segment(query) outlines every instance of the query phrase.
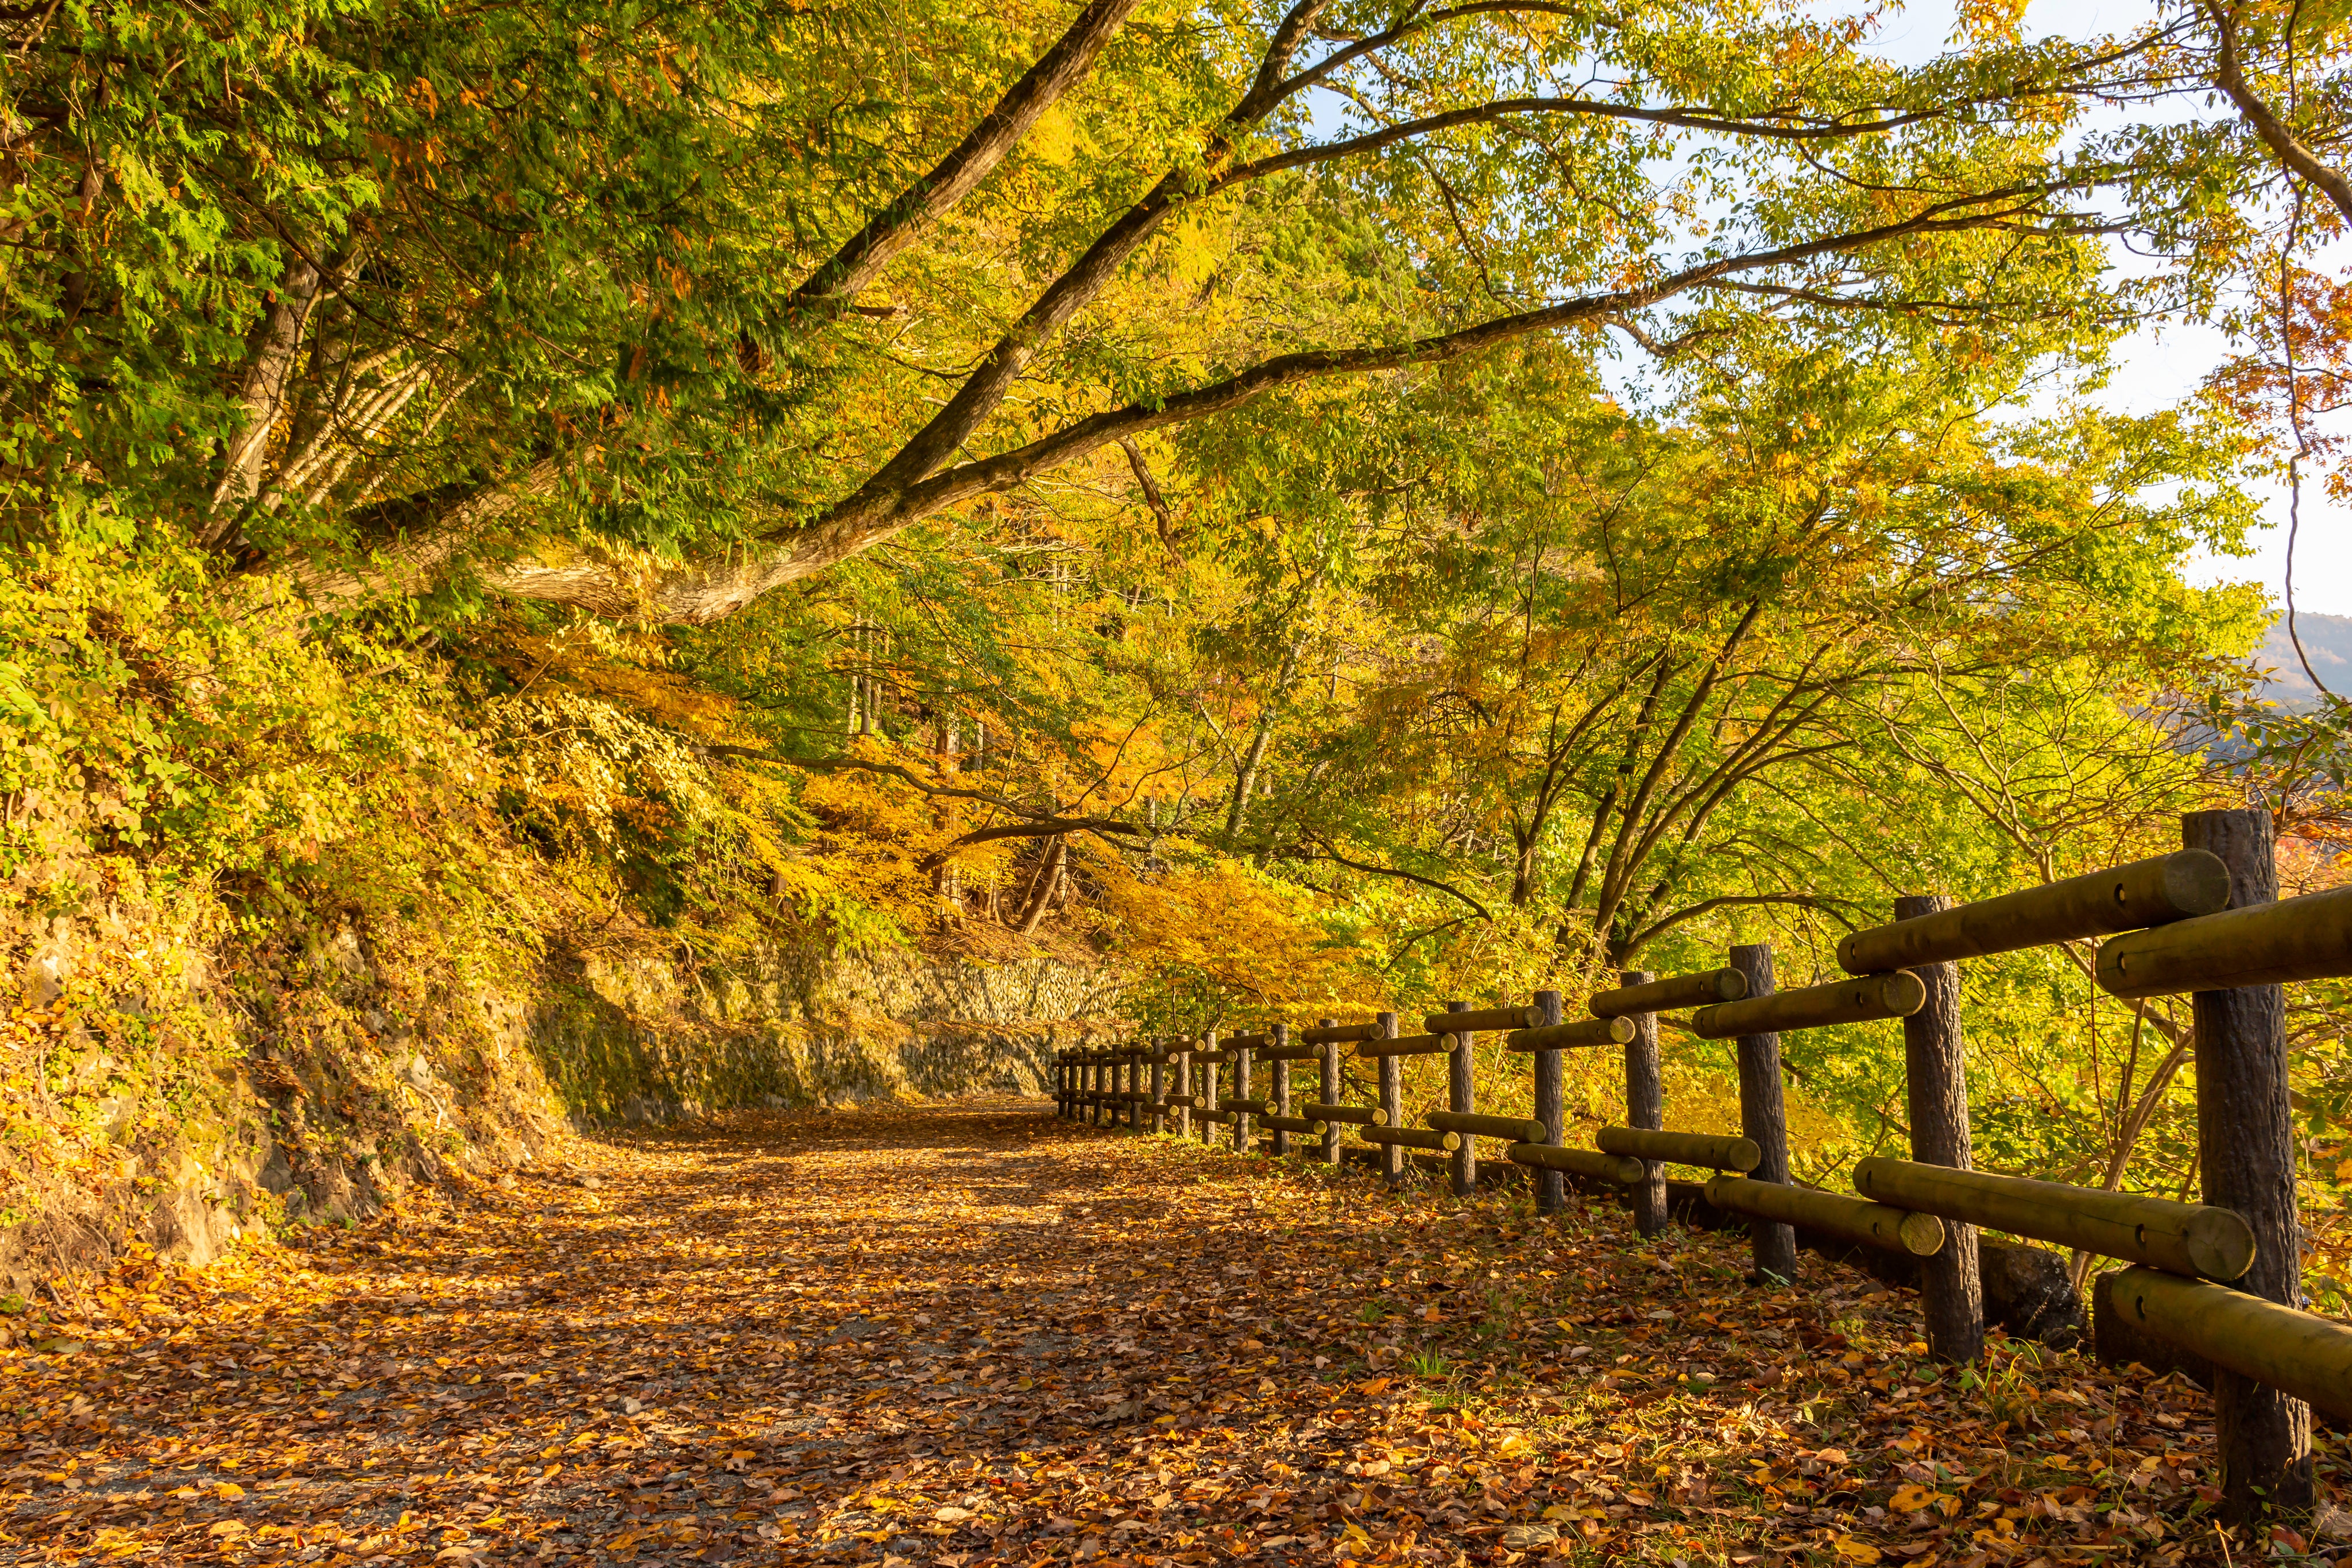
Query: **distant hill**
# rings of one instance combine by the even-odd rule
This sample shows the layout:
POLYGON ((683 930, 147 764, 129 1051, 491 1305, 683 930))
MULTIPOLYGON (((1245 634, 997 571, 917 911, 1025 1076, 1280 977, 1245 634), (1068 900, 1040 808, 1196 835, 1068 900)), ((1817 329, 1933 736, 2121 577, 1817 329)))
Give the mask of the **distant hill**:
MULTIPOLYGON (((2338 695, 2352 695, 2352 617, 2297 612, 2295 628, 2313 670, 2338 695)), ((2315 703, 2319 695, 2289 639, 2285 616, 2279 616, 2251 661, 2259 668, 2270 671, 2264 695, 2288 707, 2296 709, 2315 703)))

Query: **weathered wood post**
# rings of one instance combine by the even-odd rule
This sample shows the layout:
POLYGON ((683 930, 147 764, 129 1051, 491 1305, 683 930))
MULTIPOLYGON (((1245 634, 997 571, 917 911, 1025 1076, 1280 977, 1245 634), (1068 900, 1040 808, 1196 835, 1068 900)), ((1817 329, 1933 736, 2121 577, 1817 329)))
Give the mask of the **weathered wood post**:
POLYGON ((1190 1101, 1192 1092, 1192 1053, 1189 1041, 1177 1036, 1174 1053, 1175 1071, 1174 1092, 1184 1101, 1178 1108, 1174 1134, 1181 1138, 1189 1136, 1192 1127, 1190 1101))
MULTIPOLYGON (((1655 1131, 1664 1129, 1662 1062, 1657 1019, 1654 1011, 1633 1015, 1634 1037, 1623 1046, 1627 1126, 1655 1131)), ((1667 1224, 1666 1190, 1663 1162, 1647 1161, 1643 1181, 1630 1190, 1630 1200, 1638 1234, 1646 1238, 1660 1235, 1667 1224)), ((1621 987, 1646 985, 1657 977, 1647 969, 1621 971, 1621 987)))
MULTIPOLYGON (((1948 961, 1910 966, 1926 988, 1925 1005, 1902 1019, 1906 1051, 1907 1110, 1914 1161, 1966 1170, 1973 1168, 1958 963, 1948 961)), ((1984 1321, 1977 1227, 1948 1221, 1946 1245, 1919 1263, 1920 1290, 1929 1353, 1936 1360, 1957 1364, 1976 1361, 1984 1352, 1984 1321)), ((1893 911, 1897 921, 1937 914, 1954 906, 1955 900, 1938 894, 1898 896, 1893 911)))
MULTIPOLYGON (((1212 1061, 1203 1064, 1206 1070, 1200 1088, 1203 1098, 1203 1112, 1213 1112, 1219 1108, 1221 1074, 1220 1064, 1212 1061)), ((1205 1145, 1213 1145, 1216 1138, 1216 1123, 1204 1117, 1199 1124, 1201 1141, 1205 1145)), ((1203 1031, 1202 1041, 1205 1055, 1215 1057, 1218 1050, 1218 1033, 1213 1028, 1203 1031)))
MULTIPOLYGON (((1378 1103, 1385 1117, 1384 1125, 1394 1128, 1402 1126, 1402 1058, 1383 1056, 1377 1059, 1378 1103)), ((1401 1181, 1404 1168, 1404 1154, 1402 1146, 1384 1143, 1380 1147, 1380 1169, 1384 1181, 1392 1186, 1401 1181)), ((1399 1038, 1399 1018, 1394 1012, 1379 1012, 1375 1018, 1376 1039, 1391 1040, 1399 1038)))
MULTIPOLYGON (((1454 1048, 1448 1055, 1448 1109, 1459 1113, 1475 1112, 1472 1051, 1475 1037, 1471 1030, 1454 1031, 1454 1048)), ((1451 1157, 1451 1179, 1453 1194, 1458 1197, 1467 1197, 1476 1188, 1476 1164, 1475 1139, 1465 1135, 1451 1157)), ((1454 998, 1444 1003, 1447 1013, 1468 1011, 1468 1002, 1454 998)))
MULTIPOLYGON (((2237 1289, 2290 1307, 2300 1307, 2301 1252, 2296 1171, 2282 987, 2274 984, 2192 993, 2200 1169, 2204 1200, 2237 1211, 2255 1232, 2256 1258, 2237 1289)), ((2216 1369, 2212 1389, 2226 1517, 2249 1524, 2269 1511, 2307 1511, 2314 1499, 2310 1406, 2237 1373, 2216 1369)), ((2272 904, 2277 900, 2273 821, 2264 809, 2190 812, 2183 817, 2183 847, 2210 852, 2228 866, 2233 909, 2272 904)))
MULTIPOLYGON (((1340 1091, 1340 1047, 1338 1041, 1327 1039, 1320 1043, 1318 1099, 1320 1103, 1336 1105, 1344 1103, 1340 1091)), ((1341 1127, 1338 1123, 1327 1124, 1321 1154, 1324 1162, 1336 1167, 1341 1163, 1341 1127)), ((1338 1027, 1335 1018, 1318 1019, 1318 1029, 1328 1030, 1338 1027)))
POLYGON ((1053 1058, 1053 1095, 1055 1105, 1055 1114, 1058 1118, 1066 1116, 1068 1094, 1068 1077, 1067 1047, 1055 1047, 1053 1058))
MULTIPOLYGON (((1777 1032, 1736 1037, 1735 1045, 1739 1082, 1743 1134, 1756 1143, 1762 1156, 1750 1179, 1787 1184, 1789 1179, 1786 1115, 1780 1058, 1780 1040, 1777 1032)), ((1768 1276, 1790 1282, 1797 1277, 1795 1234, 1790 1225, 1759 1218, 1751 1223, 1753 1257, 1759 1281, 1768 1276)), ((1729 965, 1745 976, 1748 999, 1771 994, 1775 988, 1772 954, 1769 944, 1734 946, 1730 950, 1729 965)))
MULTIPOLYGON (((1254 1065, 1253 1050, 1247 1044, 1232 1048, 1235 1101, 1239 1103, 1250 1101, 1254 1065)), ((1250 1112, 1237 1109, 1233 1121, 1232 1145, 1236 1153, 1248 1153, 1254 1145, 1250 1112)), ((1235 1038, 1242 1040, 1251 1038, 1245 1035, 1235 1038)))
POLYGON ((1165 1065, 1167 1053, 1162 1044, 1150 1045, 1150 1132, 1156 1135, 1167 1131, 1164 1101, 1167 1091, 1165 1065))
MULTIPOLYGON (((1290 1075, 1290 1063, 1286 1055, 1289 1046, 1290 1034, 1287 1023, 1275 1023, 1270 1031, 1271 1098, 1275 1115, 1286 1119, 1292 1115, 1290 1075)), ((1287 1131, 1278 1129, 1272 1134, 1271 1152, 1278 1157, 1292 1153, 1291 1137, 1287 1131)))
MULTIPOLYGON (((1564 1085, 1562 1056, 1559 1049, 1543 1049, 1533 1051, 1533 1119, 1544 1124, 1549 1145, 1560 1146, 1564 1134, 1564 1085)), ((1546 1214, 1558 1213, 1566 1207, 1564 1176, 1558 1169, 1539 1168, 1535 1174, 1538 1210, 1546 1214)), ((1559 1025, 1564 1018, 1561 992, 1549 989, 1536 991, 1533 1001, 1539 1013, 1538 1028, 1559 1025)))

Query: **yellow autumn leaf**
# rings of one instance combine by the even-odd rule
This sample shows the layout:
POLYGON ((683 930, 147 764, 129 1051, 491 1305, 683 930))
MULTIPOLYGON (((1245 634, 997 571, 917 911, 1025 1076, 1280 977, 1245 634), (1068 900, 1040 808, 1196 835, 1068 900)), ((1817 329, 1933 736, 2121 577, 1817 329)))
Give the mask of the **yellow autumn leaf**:
POLYGON ((1896 1490, 1888 1506, 1897 1512, 1911 1512, 1930 1507, 1939 1500, 1939 1494, 1932 1489, 1916 1484, 1907 1484, 1896 1490))
POLYGON ((215 1496, 222 1500, 234 1500, 245 1497, 245 1490, 238 1484, 232 1482, 220 1482, 214 1488, 215 1496))
POLYGON ((1881 1561, 1881 1552, 1876 1547, 1852 1535, 1840 1537, 1835 1545, 1835 1554, 1841 1561, 1864 1564, 1875 1564, 1881 1561))

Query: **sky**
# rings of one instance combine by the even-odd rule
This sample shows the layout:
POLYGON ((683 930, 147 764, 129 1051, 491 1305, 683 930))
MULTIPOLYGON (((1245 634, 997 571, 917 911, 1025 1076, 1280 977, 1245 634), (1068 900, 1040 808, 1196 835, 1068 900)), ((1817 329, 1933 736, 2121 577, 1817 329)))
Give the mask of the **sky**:
MULTIPOLYGON (((2120 413, 2154 412, 2184 400, 2229 350, 2226 338, 2201 325, 2145 329, 2118 347, 2119 368, 2102 401, 2120 413)), ((2294 602, 2298 611, 2352 616, 2352 511, 2328 501, 2317 485, 2305 480, 2294 559, 2294 602)), ((2289 499, 2284 483, 2254 490, 2262 497, 2267 526, 2252 540, 2257 552, 2250 558, 2200 558, 2189 575, 2199 583, 2261 581, 2283 608, 2289 499)), ((2024 23, 2029 36, 2120 33, 2154 17, 2157 8, 2151 0, 2029 0, 2024 23)), ((1891 59, 1911 64, 1929 58, 1945 47, 1952 33, 1953 8, 1948 0, 1918 0, 1887 21, 1875 46, 1891 59)))

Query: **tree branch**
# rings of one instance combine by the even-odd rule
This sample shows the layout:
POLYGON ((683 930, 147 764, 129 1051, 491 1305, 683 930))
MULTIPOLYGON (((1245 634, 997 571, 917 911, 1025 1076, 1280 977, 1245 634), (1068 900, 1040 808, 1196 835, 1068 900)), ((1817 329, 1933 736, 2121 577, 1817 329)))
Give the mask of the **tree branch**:
POLYGON ((1491 913, 1478 901, 1448 883, 1398 868, 1382 866, 1359 862, 1339 853, 1323 835, 1302 829, 1301 839, 1315 848, 1295 845, 1286 848, 1270 844, 1260 847, 1257 852, 1287 858, 1328 861, 1365 873, 1404 880, 1449 894, 1473 909, 1482 920, 1492 921, 1491 913))
POLYGON ((1047 819, 1001 825, 968 831, 920 858, 917 862, 918 871, 929 872, 946 862, 959 850, 983 842, 1013 838, 1056 836, 1082 831, 1101 835, 1143 836, 1148 831, 1109 818, 1047 819))
POLYGON ((1630 936, 1622 956, 1629 959, 1644 946, 1668 929, 1721 908, 1780 904, 1814 909, 1831 915, 1850 930, 1858 929, 1856 923, 1839 911, 1837 905, 1853 901, 1832 899, 1821 895, 1799 894, 1714 896, 1664 916, 1630 936))
POLYGON ((871 217, 858 233, 798 286, 787 304, 796 309, 843 304, 866 286, 893 257, 919 237, 922 229, 964 198, 1003 162, 1041 115, 1087 76, 1100 53, 1141 0, 1090 0, 1055 43, 942 161, 871 217))
POLYGON ((2318 188, 2347 220, 2352 220, 2352 181, 2305 146, 2245 78, 2237 52, 2235 25, 2226 5, 2210 3, 2204 7, 2216 30, 2215 83, 2285 168, 2318 188))

